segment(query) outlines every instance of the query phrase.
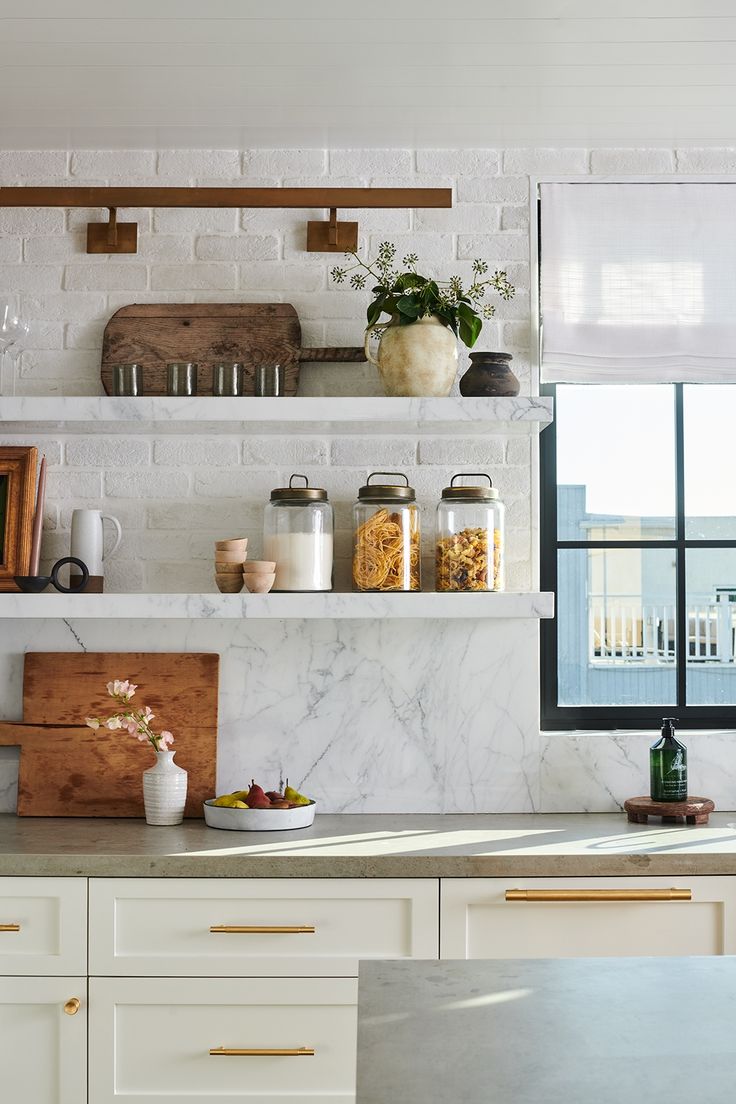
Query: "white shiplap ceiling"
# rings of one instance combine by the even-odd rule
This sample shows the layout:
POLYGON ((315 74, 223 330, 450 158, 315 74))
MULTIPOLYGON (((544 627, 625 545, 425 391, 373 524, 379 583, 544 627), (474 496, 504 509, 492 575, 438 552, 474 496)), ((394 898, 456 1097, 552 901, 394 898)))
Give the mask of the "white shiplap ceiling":
POLYGON ((168 147, 615 145, 699 143, 736 144, 736 0, 429 0, 116 0, 0 0, 0 146, 5 148, 168 147))

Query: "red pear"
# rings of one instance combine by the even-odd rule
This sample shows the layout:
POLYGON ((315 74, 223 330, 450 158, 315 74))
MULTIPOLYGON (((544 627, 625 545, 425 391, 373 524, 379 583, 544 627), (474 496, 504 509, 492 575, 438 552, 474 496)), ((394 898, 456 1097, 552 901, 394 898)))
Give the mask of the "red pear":
POLYGON ((271 804, 263 789, 252 780, 248 794, 245 800, 248 807, 252 809, 263 808, 270 808, 271 804))
POLYGON ((285 799, 283 794, 277 791, 266 791, 266 796, 272 803, 284 801, 285 799))

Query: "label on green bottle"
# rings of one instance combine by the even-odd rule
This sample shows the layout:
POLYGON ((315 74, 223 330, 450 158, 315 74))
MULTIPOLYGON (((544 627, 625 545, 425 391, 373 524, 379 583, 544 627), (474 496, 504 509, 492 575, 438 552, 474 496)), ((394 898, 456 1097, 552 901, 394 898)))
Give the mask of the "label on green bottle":
POLYGON ((687 763, 685 749, 681 746, 659 748, 651 751, 651 796, 653 800, 673 802, 687 800, 687 763))

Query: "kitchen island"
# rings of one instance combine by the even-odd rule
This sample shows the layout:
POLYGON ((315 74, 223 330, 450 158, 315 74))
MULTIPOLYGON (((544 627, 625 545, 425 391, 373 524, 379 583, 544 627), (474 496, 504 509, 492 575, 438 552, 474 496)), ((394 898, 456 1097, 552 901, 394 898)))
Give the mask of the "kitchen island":
POLYGON ((617 1104, 635 1099, 660 1104, 701 1099, 729 1099, 736 1079, 736 961, 703 958, 594 959, 452 962, 361 962, 359 981, 357 1086, 356 1104, 441 1104, 454 1099, 469 1104, 617 1104))

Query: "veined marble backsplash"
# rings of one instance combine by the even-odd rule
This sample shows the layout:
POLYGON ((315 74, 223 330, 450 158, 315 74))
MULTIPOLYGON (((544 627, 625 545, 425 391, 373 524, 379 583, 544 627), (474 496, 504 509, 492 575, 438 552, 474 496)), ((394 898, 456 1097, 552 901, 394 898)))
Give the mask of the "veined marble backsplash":
MULTIPOLYGON (((155 621, 125 621, 115 622, 114 650, 215 651, 220 653, 220 709, 218 755, 218 790, 241 787, 254 775, 276 782, 281 774, 319 800, 324 812, 572 812, 617 810, 627 797, 646 792, 648 783, 648 748, 657 733, 539 733, 537 711, 537 624, 532 621, 308 621, 155 621)), ((714 733, 686 733, 692 790, 712 797, 720 809, 736 809, 736 772, 730 768, 735 731, 714 733)), ((111 650, 111 627, 103 621, 26 621, 23 634, 26 650, 111 650)), ((10 632, 0 634, 0 715, 20 720, 23 658, 10 632)), ((17 774, 15 749, 0 749, 0 812, 14 811, 17 774)), ((148 764, 148 752, 141 747, 141 770, 148 764)))
MULTIPOLYGON (((325 812, 415 812, 530 811, 538 806, 537 784, 539 753, 535 694, 537 625, 532 621, 344 621, 312 620, 247 622, 171 621, 116 621, 113 650, 208 651, 220 652, 220 706, 218 756, 218 790, 241 788, 253 775, 274 784, 282 774, 319 801, 325 812)), ((27 621, 23 633, 27 650, 111 650, 111 625, 99 621, 27 621)), ((0 639, 0 714, 9 719, 20 719, 23 657, 7 632, 0 639)), ((0 750, 0 811, 14 810, 17 767, 14 751, 0 750)), ((150 764, 146 749, 141 747, 141 769, 150 764)))

